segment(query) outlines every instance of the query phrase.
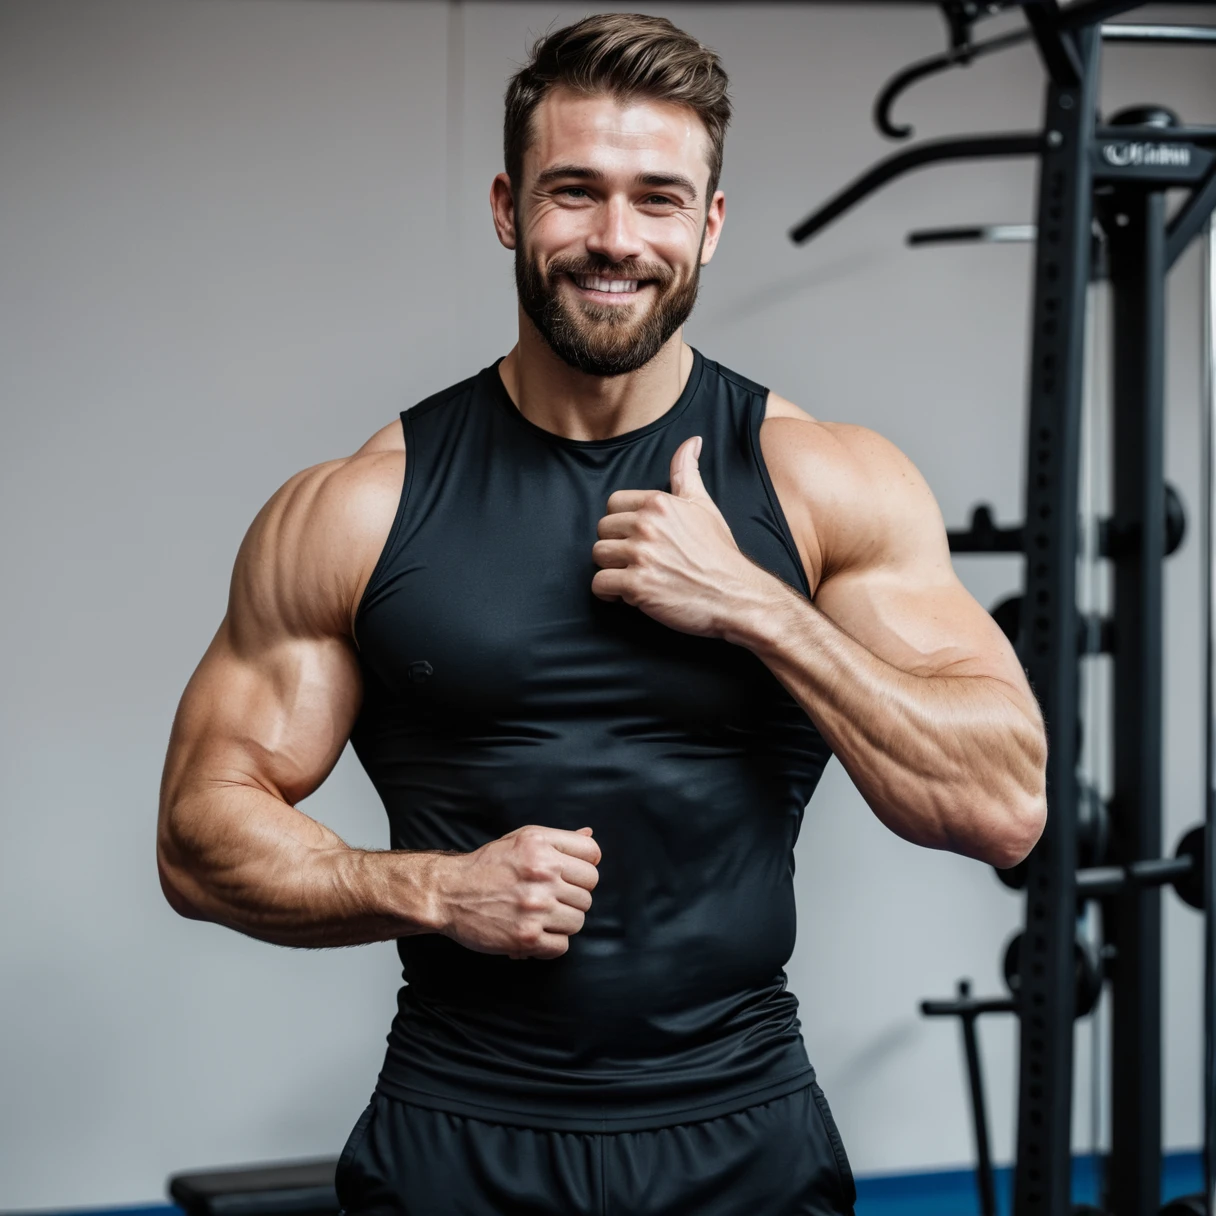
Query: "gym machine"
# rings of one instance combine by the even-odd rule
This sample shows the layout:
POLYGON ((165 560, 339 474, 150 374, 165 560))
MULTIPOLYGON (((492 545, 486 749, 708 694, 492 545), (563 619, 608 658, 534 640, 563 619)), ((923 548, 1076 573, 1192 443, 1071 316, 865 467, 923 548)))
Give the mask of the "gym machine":
POLYGON ((1139 106, 1101 120, 1096 107, 1103 43, 1214 44, 1216 27, 1102 24, 1137 5, 1123 0, 1081 0, 1064 9, 1054 0, 949 1, 941 5, 951 36, 948 51, 900 72, 877 97, 874 120, 883 134, 902 140, 912 132, 892 119, 894 104, 911 83, 1023 42, 1034 42, 1047 75, 1044 125, 1040 131, 972 135, 915 144, 881 161, 792 229, 791 240, 802 245, 881 186, 915 168, 954 160, 1036 156, 1040 165, 1036 223, 913 233, 910 242, 1035 240, 1025 524, 998 528, 988 507, 977 507, 969 530, 950 534, 952 552, 1023 553, 1023 593, 993 611, 1013 641, 1043 710, 1050 737, 1047 828, 1027 862, 1003 880, 1026 893, 1024 928, 1005 952, 1008 997, 976 999, 964 980, 953 1000, 924 1002, 925 1015, 959 1017, 966 1050, 978 1155, 977 1182, 983 1216, 996 1213, 976 1030, 978 1016, 1016 1012, 1020 1033, 1014 1216, 1070 1216, 1073 1026, 1110 986, 1112 1036, 1110 1055, 1111 1139, 1101 1211, 1117 1216, 1156 1216, 1161 1206, 1161 887, 1169 883, 1186 903, 1205 912, 1204 1193, 1170 1201, 1167 1216, 1216 1216, 1216 932, 1213 922, 1216 863, 1216 710, 1211 669, 1216 651, 1216 495, 1213 485, 1216 404, 1212 213, 1216 205, 1216 126, 1187 126, 1165 109, 1139 106), (1181 541, 1186 526, 1179 498, 1164 484, 1164 283, 1180 255, 1207 228, 1203 537, 1206 668, 1206 772, 1204 823, 1185 834, 1172 858, 1162 850, 1163 562, 1181 541), (1091 283, 1108 282, 1111 300, 1113 514, 1087 529, 1079 512, 1091 283), (1113 795, 1107 804, 1079 777, 1082 668, 1086 659, 1109 653, 1113 670, 1113 795), (1109 562, 1114 610, 1108 615, 1080 610, 1077 558, 1109 562), (974 25, 997 12, 1019 9, 1025 25, 986 42, 974 41, 974 25), (1100 911, 1101 941, 1077 931, 1093 906, 1100 911), (1166 192, 1181 189, 1187 199, 1167 216, 1166 192))

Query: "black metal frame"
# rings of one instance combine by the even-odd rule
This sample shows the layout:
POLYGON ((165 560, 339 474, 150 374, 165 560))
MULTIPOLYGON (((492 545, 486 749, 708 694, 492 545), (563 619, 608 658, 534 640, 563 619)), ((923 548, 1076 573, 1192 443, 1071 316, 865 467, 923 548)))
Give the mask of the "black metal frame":
MULTIPOLYGON (((1167 270, 1164 190, 1122 182, 1106 202, 1119 221, 1107 225, 1114 313, 1114 475, 1116 528, 1135 540, 1114 557, 1115 621, 1120 644, 1114 658, 1114 792, 1112 800, 1111 861, 1121 866, 1161 857, 1162 837, 1164 334, 1164 292, 1167 270)), ((1107 1193, 1115 1216, 1137 1216, 1157 1209, 1161 1193, 1161 888, 1129 885, 1103 902, 1104 935, 1118 950, 1112 968, 1112 1056, 1122 1065, 1112 1070, 1112 1134, 1107 1193)))
POLYGON ((1070 1210, 1076 876, 1078 668, 1076 582, 1080 437, 1085 349, 1086 294, 1090 278, 1092 207, 1090 135, 1096 100, 1098 38, 1088 30, 1079 37, 1080 84, 1051 84, 1047 92, 1038 208, 1026 488, 1025 595, 1032 614, 1023 617, 1022 659, 1042 708, 1050 740, 1047 780, 1050 813, 1043 837, 1028 867, 1025 944, 1021 972, 1020 1056, 1014 1210, 1020 1216, 1042 1213, 1061 1216, 1070 1210))
MULTIPOLYGON (((1017 648, 1040 703, 1049 733, 1047 828, 1025 867, 1026 913, 1015 1001, 959 999, 925 1004, 924 1013, 962 1018, 976 1123, 980 1197, 986 1211, 992 1197, 974 1033, 974 1016, 1012 1007, 1021 1019, 1014 1216, 1066 1216, 1070 1213, 1073 1029, 1076 1000, 1075 944, 1078 910, 1088 898, 1102 901, 1106 967, 1112 990, 1112 1148, 1104 1201, 1115 1216, 1156 1216, 1161 1197, 1161 884, 1193 881, 1194 856, 1162 859, 1162 591, 1164 558, 1177 544, 1167 538, 1167 496, 1164 481, 1164 298, 1167 273, 1216 206, 1216 128, 1167 126, 1168 116, 1127 114, 1124 125, 1097 126, 1095 118, 1102 40, 1212 42, 1216 35, 1185 28, 1097 26, 1102 19, 1135 6, 1125 0, 1087 0, 1062 10, 1054 0, 1028 0, 1022 5, 1049 78, 1042 132, 962 137, 913 146, 879 163, 793 229, 791 238, 802 243, 883 184, 912 169, 950 159, 1037 154, 1040 159, 1024 526, 997 529, 988 511, 978 509, 969 531, 950 534, 954 552, 1023 551, 1026 580, 1017 648), (1096 272, 1110 279, 1114 304, 1114 517, 1103 526, 1099 555, 1113 562, 1115 598, 1111 622, 1082 621, 1077 608, 1078 500, 1087 289, 1096 272), (1114 653, 1115 776, 1108 855, 1079 870, 1078 714, 1079 664, 1087 654, 1114 653), (1190 198, 1167 224, 1165 190, 1190 187, 1190 198), (1105 234, 1100 266, 1095 259, 1095 218, 1105 234), (1095 622, 1107 643, 1091 645, 1095 622)), ((1211 1064, 1205 1135, 1209 1173, 1216 1173, 1216 1065, 1211 1064)), ((941 61, 964 62, 966 47, 954 46, 941 61)), ((885 91, 880 125, 898 91, 885 91)))

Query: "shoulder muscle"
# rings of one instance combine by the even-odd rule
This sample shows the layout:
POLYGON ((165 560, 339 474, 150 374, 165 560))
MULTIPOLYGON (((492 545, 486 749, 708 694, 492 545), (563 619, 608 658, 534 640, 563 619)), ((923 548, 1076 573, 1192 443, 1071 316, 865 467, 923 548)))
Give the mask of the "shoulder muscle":
POLYGON ((953 578, 941 515, 929 487, 911 461, 894 444, 868 428, 846 423, 820 422, 792 407, 775 415, 770 411, 760 432, 763 453, 784 511, 813 565, 813 586, 844 571, 883 567, 896 568, 913 559, 924 574, 926 561, 946 579, 953 578))
POLYGON ((274 635, 305 638, 349 635, 358 600, 383 547, 394 518, 404 475, 404 450, 363 450, 349 458, 314 466, 291 478, 269 501, 252 523, 238 554, 231 585, 229 616, 237 648, 259 647, 274 635))

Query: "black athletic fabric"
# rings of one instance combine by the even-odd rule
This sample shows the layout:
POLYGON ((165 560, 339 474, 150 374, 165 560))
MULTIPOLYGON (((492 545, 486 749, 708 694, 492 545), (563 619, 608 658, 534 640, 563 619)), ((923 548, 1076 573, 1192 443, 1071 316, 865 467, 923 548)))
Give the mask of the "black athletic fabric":
POLYGON ((408 1104, 377 1093, 355 1127, 340 1158, 336 1178, 337 1196, 346 1216, 590 1216, 851 1216, 857 1192, 823 1093, 812 1083, 785 1097, 713 1119, 644 1131, 593 1133, 543 1130, 501 1125, 408 1104))
POLYGON ((741 647, 675 632, 625 604, 602 602, 591 593, 597 523, 615 489, 669 489, 670 459, 683 439, 702 435, 701 474, 745 554, 805 594, 805 576, 761 457, 758 438, 767 390, 696 355, 686 387, 671 409, 646 427, 603 441, 572 441, 544 431, 517 412, 495 366, 403 413, 407 470, 398 513, 355 620, 366 693, 352 743, 389 812, 392 849, 471 850, 529 822, 572 830, 590 824, 603 852, 592 908, 566 954, 555 960, 516 960, 473 952, 438 934, 400 939, 404 981, 378 1089, 414 1104, 499 1122, 588 1131, 654 1127, 740 1110, 806 1086, 811 1075, 784 969, 796 938, 792 847, 830 750, 807 716, 757 657, 741 647))

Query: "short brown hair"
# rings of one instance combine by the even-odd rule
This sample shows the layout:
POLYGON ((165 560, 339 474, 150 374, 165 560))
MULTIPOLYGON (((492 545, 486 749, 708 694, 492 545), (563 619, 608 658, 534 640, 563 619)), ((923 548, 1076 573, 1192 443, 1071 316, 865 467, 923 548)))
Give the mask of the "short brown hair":
POLYGON ((731 114, 727 77, 716 54, 665 18, 638 14, 612 13, 593 15, 538 39, 531 48, 530 61, 511 78, 505 96, 504 145, 505 167, 513 186, 518 190, 533 112, 550 90, 561 85, 587 94, 608 93, 620 99, 640 97, 687 106, 697 114, 709 133, 709 198, 716 188, 721 172, 724 138, 731 114))

